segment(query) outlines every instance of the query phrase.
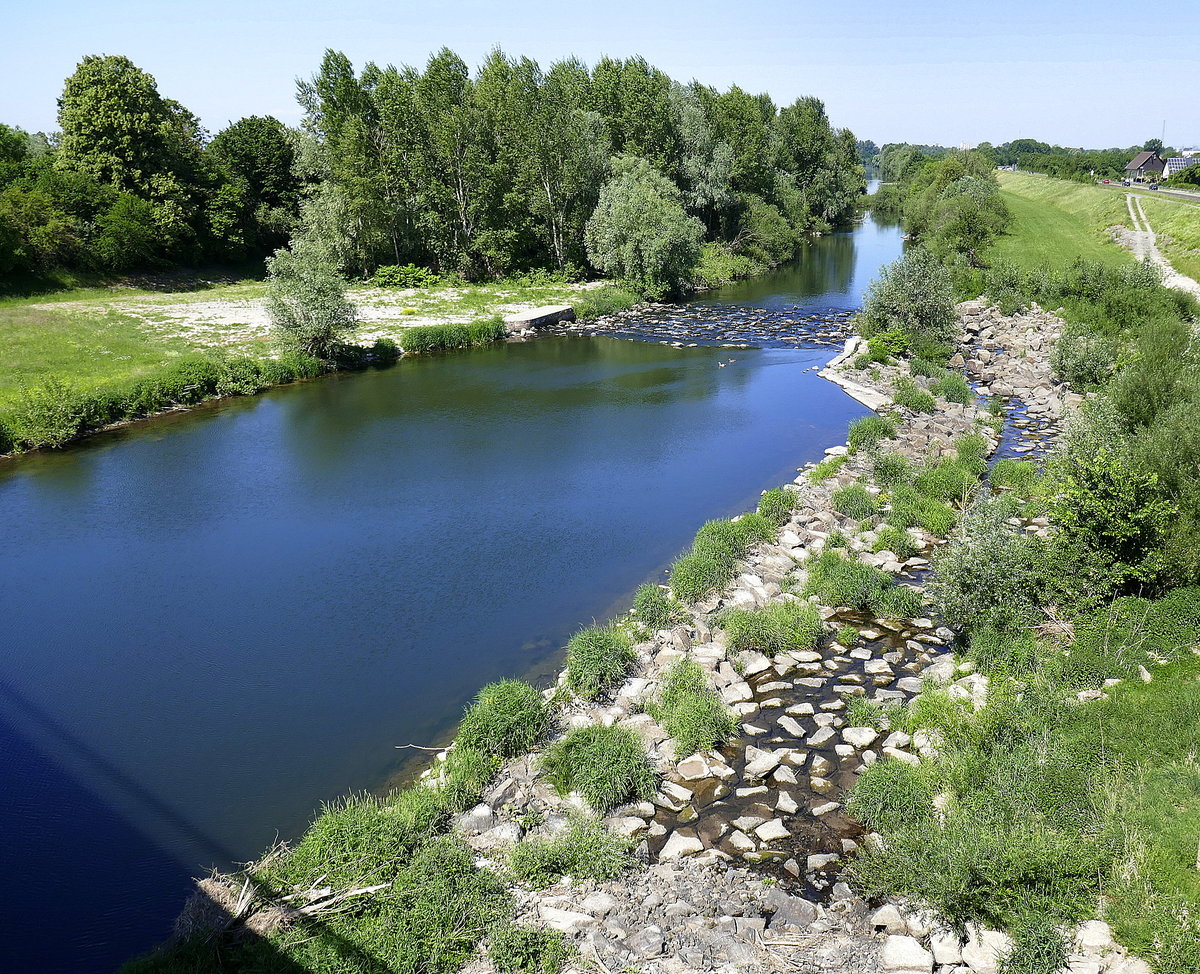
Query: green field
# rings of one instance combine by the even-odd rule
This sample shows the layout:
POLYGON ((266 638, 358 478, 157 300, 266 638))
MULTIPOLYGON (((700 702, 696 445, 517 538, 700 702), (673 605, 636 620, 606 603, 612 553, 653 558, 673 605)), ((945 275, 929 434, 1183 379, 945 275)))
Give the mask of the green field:
POLYGON ((1109 239, 1105 228, 1129 222, 1123 195, 1086 185, 1017 173, 998 173, 1004 200, 1013 215, 1013 225, 988 253, 988 259, 1001 258, 1027 271, 1040 268, 1054 270, 1065 268, 1079 257, 1111 265, 1133 261, 1131 255, 1109 239))
MULTIPOLYGON (((271 353, 270 324, 263 305, 264 283, 243 281, 182 291, 147 289, 143 287, 91 287, 38 296, 0 299, 0 405, 13 402, 25 387, 35 387, 51 376, 66 381, 81 390, 146 375, 184 354, 219 350, 262 358, 271 353)), ((529 284, 519 281, 429 289, 392 291, 364 286, 351 287, 349 294, 359 308, 360 328, 356 340, 368 343, 377 338, 391 338, 402 345, 405 329, 417 325, 475 321, 529 306, 604 301, 612 289, 590 289, 568 284, 529 284)))
MULTIPOLYGON (((1124 191, 1068 181, 1033 174, 1002 172, 998 174, 1003 196, 1015 220, 1007 235, 1001 238, 988 253, 988 258, 1001 258, 1027 271, 1037 268, 1061 269, 1080 257, 1112 265, 1132 261, 1132 255, 1109 239, 1106 228, 1116 225, 1130 226, 1124 191)), ((1200 205, 1145 191, 1137 191, 1146 215, 1158 237, 1158 248, 1179 272, 1200 280, 1200 205)))

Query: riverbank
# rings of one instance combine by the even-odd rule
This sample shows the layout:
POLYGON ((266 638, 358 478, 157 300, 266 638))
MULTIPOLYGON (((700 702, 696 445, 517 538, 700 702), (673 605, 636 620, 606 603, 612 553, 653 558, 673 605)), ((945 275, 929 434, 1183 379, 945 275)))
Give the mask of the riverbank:
MULTIPOLYGON (((40 448, 58 448, 90 435, 232 396, 254 395, 271 388, 336 372, 391 365, 400 357, 471 347, 503 339, 507 333, 499 314, 474 319, 469 309, 476 307, 514 313, 534 307, 542 295, 559 296, 564 286, 455 289, 425 297, 425 315, 401 304, 415 299, 413 289, 383 298, 355 293, 363 323, 356 337, 373 339, 372 345, 344 345, 331 362, 295 354, 268 354, 270 325, 262 296, 242 297, 238 317, 254 319, 250 325, 228 320, 229 299, 156 306, 178 329, 146 338, 144 298, 108 303, 66 301, 52 305, 0 303, 0 347, 23 348, 0 371, 0 458, 40 448), (16 310, 43 311, 50 309, 73 322, 65 331, 53 328, 46 336, 42 319, 10 321, 16 310), (138 354, 118 354, 132 342, 141 344, 138 354), (30 373, 41 375, 38 384, 30 384, 30 373), (385 311, 399 311, 389 321, 385 311)), ((569 289, 574 295, 576 314, 583 322, 633 306, 638 297, 613 286, 596 283, 569 289)), ((235 285, 259 292, 259 285, 235 285)))
MULTIPOLYGON (((881 761, 920 762, 938 748, 917 720, 931 677, 979 707, 987 697, 987 680, 956 667, 947 645, 953 634, 936 627, 913 602, 933 551, 939 547, 987 454, 998 446, 1015 455, 1036 455, 1053 436, 1064 410, 1079 400, 1045 379, 1048 351, 1062 323, 1039 312, 1007 319, 977 305, 960 307, 964 339, 961 363, 995 395, 1016 397, 1007 425, 979 404, 939 400, 927 391, 941 380, 892 365, 840 361, 838 371, 878 396, 918 403, 896 407, 897 418, 854 425, 848 443, 787 487, 789 507, 773 540, 752 546, 732 568, 735 581, 688 604, 686 619, 653 632, 632 615, 623 626, 633 655, 596 703, 581 699, 568 671, 546 695, 561 728, 625 727, 640 741, 659 782, 653 796, 608 809, 607 826, 658 864, 615 880, 554 881, 542 892, 521 883, 508 888, 518 919, 562 934, 603 966, 652 970, 717 969, 734 964, 770 971, 785 962, 810 971, 932 970, 933 964, 966 962, 971 971, 995 971, 996 932, 977 933, 965 943, 930 931, 928 918, 885 910, 871 915, 839 873, 862 838, 843 809, 846 791, 861 770, 881 761), (732 740, 713 753, 682 755, 652 712, 670 672, 682 658, 694 662, 739 721, 732 740), (779 606, 807 606, 817 613, 819 633, 785 647, 736 637, 729 612, 764 621, 779 606), (879 715, 906 703, 904 724, 882 733, 879 715), (844 606, 848 570, 870 594, 844 606), (756 862, 758 869, 728 868, 737 861, 756 862), (914 387, 932 399, 911 398, 914 387)), ((475 865, 507 872, 512 849, 532 851, 553 843, 588 804, 550 789, 529 757, 520 757, 477 793, 482 800, 455 819, 456 831, 484 858, 475 865)), ((437 795, 463 784, 455 748, 440 755, 425 787, 437 795)), ((323 938, 334 930, 257 925, 275 950, 323 938)), ((1103 971, 1098 936, 1095 926, 1085 929, 1081 947, 1103 971)), ((262 914, 266 901, 251 898, 239 923, 262 914)), ((1035 515, 1025 525, 1034 533, 1046 530, 1035 515)), ((337 927, 337 937, 354 937, 354 925, 337 927)), ((490 969, 482 956, 472 969, 490 969)))

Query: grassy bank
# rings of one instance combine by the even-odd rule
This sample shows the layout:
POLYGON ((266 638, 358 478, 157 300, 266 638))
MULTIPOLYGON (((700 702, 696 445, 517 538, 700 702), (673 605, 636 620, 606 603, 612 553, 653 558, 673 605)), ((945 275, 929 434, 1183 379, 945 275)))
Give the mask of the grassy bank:
POLYGON ((1200 974, 1200 876, 1196 861, 1200 830, 1200 649, 1200 497, 1192 474, 1200 460, 1195 418, 1200 407, 1200 367, 1192 340, 1200 307, 1127 258, 1107 260, 1097 235, 1125 202, 1121 194, 1043 178, 1005 175, 1005 192, 1015 204, 1006 260, 976 274, 973 285, 1010 305, 1065 306, 1069 325, 1050 358, 1056 377, 1095 394, 1072 421, 1044 470, 1008 463, 964 510, 958 532, 936 557, 929 591, 944 620, 958 633, 959 674, 972 671, 988 680, 987 703, 979 710, 944 686, 929 684, 909 709, 884 716, 881 729, 926 734, 934 747, 916 767, 889 759, 866 769, 854 791, 849 808, 883 839, 865 850, 854 869, 865 892, 921 903, 953 926, 976 922, 1008 930, 1016 945, 1002 970, 1016 974, 1056 974, 1066 962, 1070 925, 1099 915, 1111 923, 1120 942, 1149 960, 1158 974, 1200 974), (1019 517, 1046 517, 1050 532, 1044 538, 1021 529, 1019 517))
POLYGON ((89 288, 46 296, 0 299, 0 453, 64 444, 108 425, 224 396, 253 394, 271 386, 336 370, 394 361, 397 347, 411 355, 465 348, 499 340, 506 334, 500 314, 534 304, 572 303, 583 320, 626 308, 638 302, 637 296, 614 286, 582 287, 559 283, 531 283, 524 280, 429 291, 354 288, 349 294, 360 310, 359 345, 347 346, 334 362, 325 364, 274 354, 270 323, 263 304, 264 284, 254 281, 218 284, 180 293, 131 288, 89 288))

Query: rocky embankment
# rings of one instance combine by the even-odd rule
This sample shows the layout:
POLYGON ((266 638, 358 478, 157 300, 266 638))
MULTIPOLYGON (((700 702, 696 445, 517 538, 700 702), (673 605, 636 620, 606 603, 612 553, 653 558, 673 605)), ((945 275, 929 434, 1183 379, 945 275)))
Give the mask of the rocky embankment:
MULTIPOLYGON (((727 606, 751 607, 800 597, 806 559, 820 552, 835 531, 846 537, 853 557, 895 575, 901 584, 919 588, 940 539, 910 528, 920 553, 904 560, 887 550, 873 552, 876 533, 832 509, 832 492, 866 475, 872 460, 838 445, 825 453, 847 458, 833 478, 815 484, 805 468, 795 480, 796 512, 774 541, 754 549, 727 590, 689 608, 688 623, 657 633, 637 646, 638 662, 627 682, 606 700, 568 703, 561 714, 564 728, 596 723, 625 725, 638 733, 662 779, 655 800, 624 806, 604 821, 611 829, 635 841, 644 866, 608 883, 562 881, 548 890, 515 890, 521 922, 562 930, 579 949, 578 969, 680 973, 688 971, 995 974, 1010 941, 998 931, 969 929, 965 938, 936 926, 929 915, 897 904, 867 904, 856 895, 841 871, 861 842, 873 840, 843 810, 844 797, 863 767, 884 759, 917 763, 939 746, 934 736, 850 725, 846 701, 859 695, 884 704, 911 700, 930 679, 981 708, 988 694, 987 679, 953 658, 951 631, 924 617, 898 621, 866 618, 842 606, 819 606, 830 628, 848 622, 860 631, 854 645, 842 646, 827 635, 812 652, 731 654, 713 615, 727 606), (684 655, 700 663, 741 725, 735 739, 719 750, 678 760, 667 733, 644 710, 670 665, 684 655)), ((1035 457, 1051 444, 1065 413, 1081 399, 1050 380, 1049 354, 1063 322, 1038 309, 1008 318, 976 301, 958 306, 962 345, 953 360, 984 394, 1006 398, 1009 407, 1000 433, 983 406, 940 402, 932 414, 903 410, 897 436, 882 446, 924 463, 951 452, 956 438, 969 432, 986 435, 992 453, 1035 457)), ((521 837, 559 833, 578 804, 555 793, 537 774, 535 757, 511 762, 480 806, 464 814, 456 825, 483 858, 497 860, 521 837)), ((1148 974, 1149 968, 1116 946, 1106 925, 1095 920, 1077 929, 1069 974, 1148 974)), ((832 364, 827 375, 876 408, 889 410, 898 379, 909 374, 904 365, 853 370, 856 338, 832 364)), ((1045 533, 1046 521, 1032 518, 1023 528, 1045 533)), ((470 969, 479 974, 491 969, 482 957, 470 969)))

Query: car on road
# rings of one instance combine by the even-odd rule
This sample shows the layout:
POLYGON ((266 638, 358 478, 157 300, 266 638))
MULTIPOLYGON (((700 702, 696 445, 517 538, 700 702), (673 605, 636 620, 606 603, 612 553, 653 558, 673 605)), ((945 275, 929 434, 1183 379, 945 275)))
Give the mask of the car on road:
POLYGON ((1111 180, 1107 179, 1103 179, 1102 181, 1101 179, 1101 183, 1106 185, 1111 183, 1111 180))

